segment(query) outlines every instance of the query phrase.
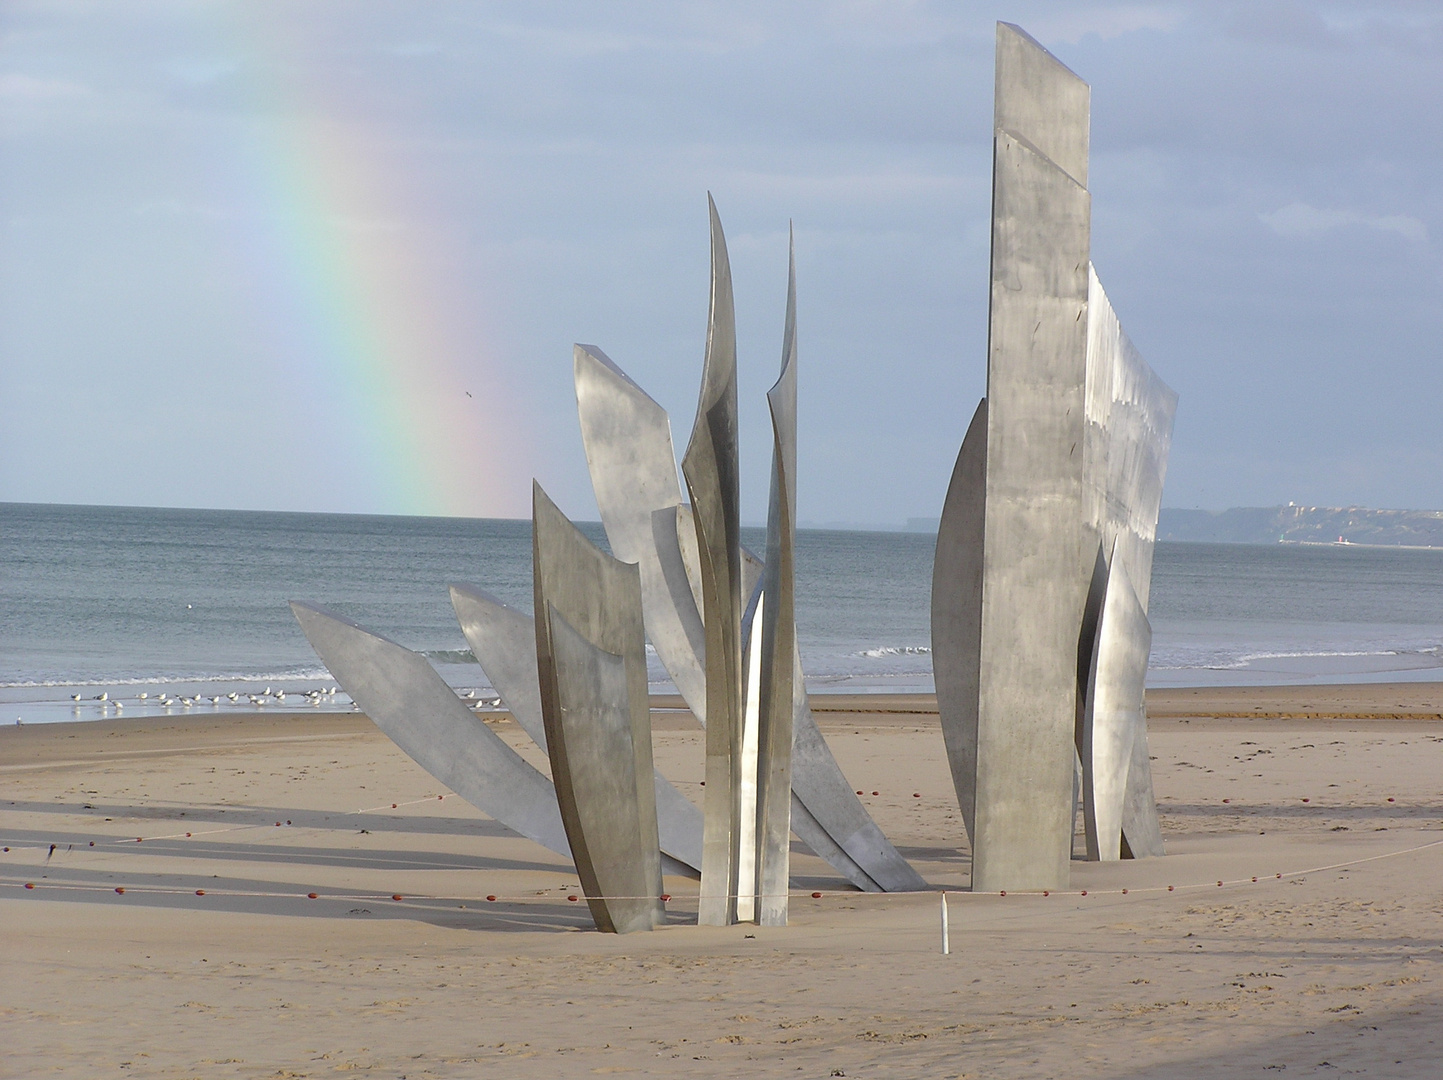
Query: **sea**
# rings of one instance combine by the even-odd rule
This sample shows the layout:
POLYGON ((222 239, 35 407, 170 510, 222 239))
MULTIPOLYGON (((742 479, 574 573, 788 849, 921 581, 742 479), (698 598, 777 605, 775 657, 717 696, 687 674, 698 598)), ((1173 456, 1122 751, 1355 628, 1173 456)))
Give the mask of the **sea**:
MULTIPOLYGON (((40 723, 165 714, 198 716, 252 710, 354 708, 312 651, 287 606, 292 598, 318 603, 425 655, 452 686, 484 697, 491 688, 467 648, 448 601, 448 583, 471 582, 528 611, 532 603, 530 526, 528 521, 0 503, 0 723, 40 723)), ((1240 545, 1164 542, 1157 545, 1150 605, 1154 633, 1149 686, 1292 684, 1443 679, 1443 550, 1335 545, 1240 545)), ((814 692, 931 692, 929 597, 935 537, 924 532, 801 530, 797 534, 797 624, 809 688, 814 692)), ((674 689, 653 655, 649 662, 654 693, 674 689)), ((749 529, 743 541, 756 552, 765 550, 763 530, 749 529)), ((594 522, 580 528, 604 548, 604 531, 594 522)))

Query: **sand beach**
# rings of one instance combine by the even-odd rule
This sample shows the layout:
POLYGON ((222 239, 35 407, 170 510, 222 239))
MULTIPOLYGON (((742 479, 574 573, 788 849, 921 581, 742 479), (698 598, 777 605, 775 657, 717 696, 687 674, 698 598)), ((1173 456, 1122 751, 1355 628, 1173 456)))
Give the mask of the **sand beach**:
MULTIPOLYGON (((924 696, 818 695, 817 716, 843 767, 882 826, 938 891, 895 897, 857 894, 810 854, 795 855, 790 927, 695 928, 695 881, 669 877, 671 924, 655 933, 616 937, 593 932, 571 868, 443 791, 359 714, 234 716, 37 725, 0 729, 0 915, 6 958, 0 1001, 4 1076, 303 1077, 550 1077, 570 1075, 876 1077, 1204 1077, 1310 1075, 1436 1076, 1443 1048, 1443 685, 1418 684, 1152 692, 1152 751, 1169 855, 1159 860, 1073 866, 1072 891, 1048 896, 967 894, 968 856, 931 700, 924 696), (951 955, 940 953, 941 889, 950 892, 951 955)), ((701 732, 688 715, 655 700, 657 764, 695 798, 702 778, 701 732)), ((495 728, 538 765, 542 758, 507 717, 495 728)))

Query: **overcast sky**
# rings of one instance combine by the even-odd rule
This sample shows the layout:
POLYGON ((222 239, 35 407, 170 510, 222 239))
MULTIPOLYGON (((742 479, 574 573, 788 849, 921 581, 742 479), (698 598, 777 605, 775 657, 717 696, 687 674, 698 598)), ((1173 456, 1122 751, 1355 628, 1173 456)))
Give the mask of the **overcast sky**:
POLYGON ((714 193, 731 245, 739 321, 745 518, 764 520, 770 440, 764 397, 780 359, 788 220, 796 227, 800 351, 799 517, 805 521, 895 522, 937 514, 960 439, 984 388, 994 20, 1017 21, 1092 85, 1093 260, 1127 331, 1181 398, 1164 505, 1215 508, 1288 502, 1443 508, 1443 7, 1435 3, 575 3, 33 3, 5 0, 0 22, 0 500, 528 516, 532 475, 574 516, 594 518, 571 389, 571 343, 598 344, 670 411, 679 447, 692 427, 707 305, 706 192, 714 193))

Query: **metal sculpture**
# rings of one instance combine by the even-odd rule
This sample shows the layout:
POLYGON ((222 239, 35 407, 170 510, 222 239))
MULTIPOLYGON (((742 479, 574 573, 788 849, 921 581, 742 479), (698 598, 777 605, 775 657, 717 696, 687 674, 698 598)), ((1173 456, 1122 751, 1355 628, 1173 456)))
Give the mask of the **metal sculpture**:
POLYGON ((788 288, 780 376, 767 395, 774 440, 767 531, 767 553, 761 593, 762 610, 757 713, 757 739, 755 915, 763 926, 786 926, 788 912, 790 821, 793 732, 799 697, 805 697, 805 685, 796 677, 798 648, 795 619, 794 575, 797 413, 795 240, 789 235, 788 288))
MULTIPOLYGON (((703 724, 707 723, 705 634, 699 581, 701 573, 691 511, 681 500, 669 423, 665 411, 597 347, 578 345, 573 352, 579 416, 593 487, 611 548, 618 558, 639 563, 647 630, 659 657, 689 707, 703 724)), ((925 882, 875 825, 835 761, 812 716, 805 693, 797 691, 793 723, 791 829, 805 844, 863 891, 904 891, 925 888, 925 882)), ((753 578, 760 566, 743 547, 742 596, 751 597, 753 578)), ((804 687, 799 651, 794 658, 794 686, 804 687)), ((745 716, 738 751, 744 754, 745 716)))
MULTIPOLYGON (((465 637, 488 680, 519 724, 543 750, 547 747, 539 688, 534 618, 481 590, 467 585, 451 585, 451 600, 465 637)), ((664 872, 699 877, 701 863, 702 817, 700 810, 656 770, 654 778, 659 837, 664 872)))
POLYGON ((522 835, 567 858, 573 857, 552 784, 466 707, 425 658, 322 607, 295 601, 290 606, 306 637, 338 682, 378 727, 423 768, 479 810, 522 835))
POLYGON ((622 933, 653 928, 663 920, 659 838, 654 790, 650 716, 639 578, 636 565, 622 563, 593 546, 536 484, 533 488, 533 540, 538 678, 547 746, 561 816, 591 912, 599 930, 622 933))
MULTIPOLYGON (((682 466, 691 505, 682 501, 667 415, 596 348, 577 345, 574 354, 579 413, 596 495, 616 558, 591 547, 537 486, 534 492, 535 617, 529 617, 468 586, 452 586, 452 600, 472 651, 524 730, 549 754, 562 829, 599 927, 619 931, 649 927, 659 919, 660 866, 701 871, 700 922, 723 925, 741 918, 778 926, 786 923, 791 831, 859 887, 871 891, 926 887, 858 802, 810 713, 795 632, 793 567, 796 468, 795 267, 789 250, 788 300, 781 372, 768 397, 775 432, 766 566, 740 545, 735 328, 728 255, 716 207, 710 200, 712 287, 706 355, 697 418, 682 466), (700 812, 652 766, 642 611, 660 657, 707 731, 706 804, 700 812)), ((468 737, 456 725, 477 721, 450 693, 421 738, 376 690, 369 699, 388 734, 459 791, 468 783, 462 758, 436 751, 468 737)), ((403 651, 421 682, 420 664, 444 688, 422 658, 403 651)))
MULTIPOLYGON (((1088 450, 1093 518, 1100 536, 1100 551, 1108 553, 1106 586, 1093 589, 1112 603, 1112 578, 1122 571, 1135 597, 1140 619, 1127 618, 1130 633, 1105 632, 1100 624, 1106 605, 1101 610, 1088 672, 1128 672, 1126 696, 1136 717, 1131 737, 1119 745, 1089 737, 1085 724, 1077 739, 1080 751, 1086 740, 1093 753, 1083 753, 1084 821, 1089 825, 1087 847, 1089 858, 1114 859, 1122 852, 1135 857, 1162 855, 1163 847, 1152 785, 1143 702, 1144 680, 1152 632, 1146 618, 1156 531, 1177 396, 1147 365, 1127 337, 1096 274, 1090 266, 1088 345, 1088 450), (1115 791, 1101 808, 1087 791, 1115 791), (1110 824, 1119 814, 1122 837, 1120 843, 1110 824), (1100 783, 1088 773, 1109 773, 1111 782, 1100 783), (1094 835, 1099 820, 1108 823, 1104 832, 1094 835), (1098 755, 1111 745, 1111 754, 1098 755)), ((1094 700, 1102 685, 1091 678, 1085 685, 1085 710, 1098 711, 1094 700)))
POLYGON ((682 467, 691 502, 697 539, 704 617, 706 672, 706 746, 703 856, 699 924, 727 925, 735 921, 740 834, 742 702, 741 644, 743 604, 740 532, 735 323, 729 260, 715 202, 708 196, 711 238, 711 288, 706 349, 697 415, 682 467))
POLYGON ((1086 84, 1019 28, 999 22, 997 42, 988 396, 976 412, 956 464, 940 524, 933 587, 933 643, 939 710, 955 787, 972 845, 972 887, 976 890, 1061 888, 1068 882, 1076 792, 1080 785, 1092 857, 1107 857, 1126 832, 1132 854, 1161 853, 1140 705, 1147 655, 1146 590, 1175 397, 1140 360, 1119 327, 1089 261, 1090 201, 1087 185, 1090 91, 1086 84))
POLYGON ((980 683, 980 660, 987 423, 987 403, 985 398, 977 407, 957 459, 940 518, 934 563, 931 603, 931 636, 934 676, 940 721, 954 786, 968 837, 976 837, 975 819, 978 759, 978 707, 980 683))
POLYGON ((1141 736, 1145 742, 1144 685, 1151 633, 1146 614, 1131 584, 1125 567, 1115 551, 1106 573, 1106 586, 1092 651, 1081 748, 1083 808, 1087 853, 1090 860, 1119 860, 1124 811, 1134 742, 1141 736))
POLYGON ((998 31, 982 606, 972 878, 973 889, 1057 889, 1067 885, 1071 855, 1073 751, 1077 689, 1078 638, 1097 544, 1084 515, 1084 403, 1090 202, 1086 186, 1089 88, 1021 30, 1001 24, 998 31))

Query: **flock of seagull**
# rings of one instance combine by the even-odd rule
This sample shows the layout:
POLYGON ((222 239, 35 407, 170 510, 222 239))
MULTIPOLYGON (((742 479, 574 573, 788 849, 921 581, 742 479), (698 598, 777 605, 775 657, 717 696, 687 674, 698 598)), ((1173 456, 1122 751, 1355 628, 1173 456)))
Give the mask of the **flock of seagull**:
MULTIPOLYGON (((289 695, 282 689, 273 689, 269 686, 259 693, 246 693, 230 692, 223 697, 202 695, 173 697, 165 691, 159 692, 153 699, 147 691, 137 694, 135 700, 147 704, 153 703, 165 707, 179 706, 188 707, 211 705, 219 706, 224 702, 238 704, 243 697, 251 706, 264 706, 271 703, 283 704, 289 695)), ((340 692, 337 686, 292 693, 291 697, 302 697, 307 704, 319 706, 340 692)), ((119 699, 111 697, 106 691, 90 699, 122 712, 125 704, 119 699)), ((71 694, 72 702, 81 702, 83 697, 79 694, 71 694)))
MULTIPOLYGON (((219 706, 224 703, 239 704, 243 699, 252 706, 261 707, 271 704, 284 704, 288 698, 302 697, 306 704, 319 706, 333 699, 340 689, 336 686, 291 692, 266 686, 260 693, 231 692, 223 696, 194 695, 174 697, 162 690, 153 697, 147 692, 139 692, 133 700, 146 706, 157 705, 167 708, 172 707, 219 706)), ((474 688, 457 691, 459 695, 471 708, 492 709, 502 705, 500 697, 494 694, 484 694, 474 688)), ((112 697, 107 690, 89 699, 104 708, 112 708, 118 712, 124 711, 124 703, 121 699, 112 697)), ((78 704, 84 700, 80 694, 71 694, 71 700, 78 704)))

